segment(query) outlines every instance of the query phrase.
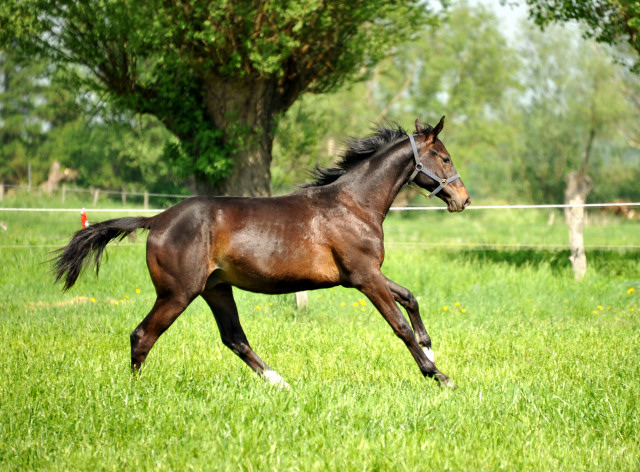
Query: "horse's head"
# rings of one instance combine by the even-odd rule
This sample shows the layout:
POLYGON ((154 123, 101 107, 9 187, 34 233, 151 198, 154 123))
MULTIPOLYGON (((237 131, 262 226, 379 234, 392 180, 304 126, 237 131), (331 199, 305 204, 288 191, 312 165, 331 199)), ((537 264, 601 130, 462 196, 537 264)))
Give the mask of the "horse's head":
POLYGON ((460 212, 470 204, 470 197, 452 162, 451 157, 444 145, 438 138, 438 134, 442 131, 444 124, 444 115, 435 127, 423 127, 417 119, 415 123, 416 129, 416 134, 410 135, 414 156, 415 168, 410 177, 408 183, 413 183, 431 192, 429 198, 435 195, 444 201, 447 205, 449 212, 460 212))

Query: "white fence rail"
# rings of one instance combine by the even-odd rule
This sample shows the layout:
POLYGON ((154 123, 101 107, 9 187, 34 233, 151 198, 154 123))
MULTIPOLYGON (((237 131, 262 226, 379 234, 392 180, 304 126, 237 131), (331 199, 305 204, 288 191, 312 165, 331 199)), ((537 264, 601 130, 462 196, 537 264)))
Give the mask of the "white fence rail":
MULTIPOLYGON (((469 206, 464 210, 503 210, 526 209, 554 209, 575 208, 579 207, 588 208, 629 207, 640 206, 640 202, 615 202, 613 203, 598 203, 576 204, 542 204, 538 205, 528 204, 504 205, 489 205, 469 206)), ((0 212, 70 212, 80 212, 81 208, 31 208, 9 207, 0 207, 0 212)), ((102 209, 90 208, 89 212, 101 212, 116 213, 123 212, 127 213, 136 212, 161 212, 165 209, 140 209, 136 208, 126 209, 119 208, 107 209, 102 209)), ((391 207, 390 211, 419 211, 446 210, 447 208, 443 206, 424 207, 420 206, 404 206, 402 207, 391 207)))

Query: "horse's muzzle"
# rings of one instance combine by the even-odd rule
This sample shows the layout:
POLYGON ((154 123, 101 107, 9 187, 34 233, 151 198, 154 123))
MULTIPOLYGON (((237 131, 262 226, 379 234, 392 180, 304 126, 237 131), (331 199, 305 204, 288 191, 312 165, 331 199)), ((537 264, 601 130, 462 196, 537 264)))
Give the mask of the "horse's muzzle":
POLYGON ((447 202, 447 208, 450 213, 456 212, 462 212, 471 202, 470 197, 467 195, 466 199, 463 201, 452 198, 447 202))

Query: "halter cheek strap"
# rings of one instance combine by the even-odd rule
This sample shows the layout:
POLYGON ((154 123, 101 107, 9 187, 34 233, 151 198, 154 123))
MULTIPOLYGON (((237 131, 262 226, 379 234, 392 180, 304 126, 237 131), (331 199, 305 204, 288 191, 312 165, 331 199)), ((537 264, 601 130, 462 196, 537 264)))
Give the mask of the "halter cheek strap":
POLYGON ((450 183, 460 178, 459 174, 456 174, 448 179, 440 178, 428 170, 424 168, 423 164, 419 160, 419 156, 413 133, 408 135, 412 147, 415 163, 415 168, 408 180, 407 184, 412 184, 415 178, 420 172, 425 174, 433 180, 439 182, 439 186, 426 197, 431 198, 434 196, 450 183))

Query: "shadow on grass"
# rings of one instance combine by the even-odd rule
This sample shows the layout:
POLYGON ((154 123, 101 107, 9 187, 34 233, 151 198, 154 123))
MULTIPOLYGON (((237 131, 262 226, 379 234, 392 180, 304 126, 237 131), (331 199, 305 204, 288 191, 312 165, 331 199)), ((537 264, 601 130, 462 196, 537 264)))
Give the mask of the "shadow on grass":
MULTIPOLYGON (((527 266, 548 265, 554 273, 571 270, 571 264, 569 260, 570 250, 529 249, 474 249, 457 251, 455 256, 464 260, 480 263, 508 264, 517 267, 527 266)), ((640 249, 627 249, 623 250, 586 250, 588 268, 611 277, 624 277, 632 279, 640 278, 640 249)))

